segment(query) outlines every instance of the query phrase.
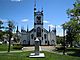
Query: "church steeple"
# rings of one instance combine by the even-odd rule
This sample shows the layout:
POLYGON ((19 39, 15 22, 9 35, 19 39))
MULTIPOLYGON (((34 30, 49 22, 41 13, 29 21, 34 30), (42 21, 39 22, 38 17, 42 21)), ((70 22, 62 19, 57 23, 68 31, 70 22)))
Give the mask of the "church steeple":
POLYGON ((34 12, 36 12, 36 0, 34 0, 34 12))

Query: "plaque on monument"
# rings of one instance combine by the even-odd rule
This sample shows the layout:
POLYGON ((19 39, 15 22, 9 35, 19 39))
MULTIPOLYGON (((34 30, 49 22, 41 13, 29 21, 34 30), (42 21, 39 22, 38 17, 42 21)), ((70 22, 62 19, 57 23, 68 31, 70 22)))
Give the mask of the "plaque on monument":
POLYGON ((30 57, 45 57, 44 53, 40 53, 39 48, 40 42, 38 38, 36 38, 35 43, 35 52, 30 54, 29 58, 30 57))

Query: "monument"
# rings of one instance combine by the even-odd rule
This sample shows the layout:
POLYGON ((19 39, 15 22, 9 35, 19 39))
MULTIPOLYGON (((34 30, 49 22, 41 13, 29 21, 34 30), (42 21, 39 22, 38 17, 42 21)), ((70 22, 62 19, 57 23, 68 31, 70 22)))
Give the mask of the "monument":
POLYGON ((36 38, 35 43, 35 52, 30 54, 29 58, 30 57, 45 57, 44 53, 40 53, 39 48, 40 42, 38 38, 36 38))

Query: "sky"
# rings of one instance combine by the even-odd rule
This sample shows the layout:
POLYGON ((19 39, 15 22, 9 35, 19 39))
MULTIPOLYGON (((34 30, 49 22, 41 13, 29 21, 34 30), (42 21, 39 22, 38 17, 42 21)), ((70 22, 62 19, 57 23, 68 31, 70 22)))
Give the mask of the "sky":
MULTIPOLYGON (((0 0, 0 21, 1 19, 4 23, 4 26, 7 26, 7 20, 13 20, 16 27, 18 25, 19 26, 19 30, 22 28, 20 27, 24 27, 25 30, 27 30, 27 25, 30 31, 34 26, 34 0, 0 0)), ((69 19, 66 13, 66 11, 69 7, 70 9, 73 8, 73 3, 74 5, 75 0, 36 0, 36 5, 37 11, 42 9, 43 7, 44 17, 43 18, 44 22, 43 20, 44 24, 44 29, 45 27, 48 31, 50 25, 51 29, 55 28, 53 27, 56 26, 57 34, 57 35, 62 36, 63 36, 63 32, 61 31, 63 31, 61 25, 66 22, 70 20, 69 19)))

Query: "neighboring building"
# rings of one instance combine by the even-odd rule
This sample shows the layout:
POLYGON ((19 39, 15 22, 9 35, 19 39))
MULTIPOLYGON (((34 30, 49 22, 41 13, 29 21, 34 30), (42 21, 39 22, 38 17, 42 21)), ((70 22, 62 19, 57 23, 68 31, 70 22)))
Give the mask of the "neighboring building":
POLYGON ((21 38, 20 43, 23 45, 34 45, 34 42, 37 37, 40 41, 40 45, 56 45, 56 28, 54 28, 51 32, 49 27, 49 31, 48 31, 44 28, 43 27, 43 8, 42 11, 36 11, 36 4, 35 2, 34 9, 34 28, 32 30, 28 31, 28 27, 27 26, 27 31, 26 31, 23 29, 21 29, 21 38))

